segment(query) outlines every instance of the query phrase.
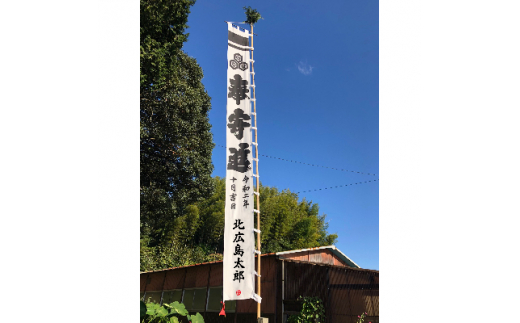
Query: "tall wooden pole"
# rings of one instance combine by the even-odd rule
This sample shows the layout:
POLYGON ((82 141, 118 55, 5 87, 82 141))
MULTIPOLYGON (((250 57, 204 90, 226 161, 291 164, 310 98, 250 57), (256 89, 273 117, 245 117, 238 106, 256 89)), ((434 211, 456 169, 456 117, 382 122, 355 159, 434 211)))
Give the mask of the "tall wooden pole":
MULTIPOLYGON (((260 224, 260 190, 259 192, 260 184, 259 178, 258 147, 258 133, 257 122, 256 99, 256 88, 255 84, 254 61, 253 28, 253 24, 250 24, 251 30, 251 57, 252 87, 253 108, 253 112, 255 117, 255 138, 256 146, 255 144, 256 167, 256 188, 257 214, 257 250, 261 251, 260 224)), ((261 298, 261 254, 257 254, 257 293, 261 298)), ((261 317, 261 303, 257 301, 257 319, 261 317)))

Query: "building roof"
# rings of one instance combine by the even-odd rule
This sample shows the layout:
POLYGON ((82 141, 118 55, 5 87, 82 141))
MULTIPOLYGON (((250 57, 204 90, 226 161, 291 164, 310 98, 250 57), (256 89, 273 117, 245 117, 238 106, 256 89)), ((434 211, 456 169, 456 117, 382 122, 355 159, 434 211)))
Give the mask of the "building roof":
MULTIPOLYGON (((318 247, 305 249, 292 250, 282 252, 262 254, 261 256, 269 256, 274 255, 278 256, 282 255, 287 255, 295 253, 318 250, 323 249, 327 249, 331 251, 335 255, 348 265, 348 266, 356 268, 362 268, 354 262, 333 245, 329 246, 318 247)), ((221 263, 223 261, 221 260, 215 261, 202 263, 191 265, 176 267, 167 268, 158 270, 146 271, 140 273, 146 273, 159 272, 173 269, 177 269, 197 266, 209 264, 221 263)))
POLYGON ((295 250, 281 252, 277 252, 276 255, 283 255, 300 252, 311 251, 319 250, 323 249, 327 249, 329 250, 338 257, 349 266, 351 267, 358 268, 362 268, 354 262, 349 258, 333 245, 330 246, 325 246, 312 248, 295 250))

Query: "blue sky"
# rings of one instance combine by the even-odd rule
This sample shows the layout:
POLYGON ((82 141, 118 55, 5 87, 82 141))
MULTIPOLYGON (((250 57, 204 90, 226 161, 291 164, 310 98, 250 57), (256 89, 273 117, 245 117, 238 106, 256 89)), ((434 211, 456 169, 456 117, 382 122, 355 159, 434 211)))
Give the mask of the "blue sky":
MULTIPOLYGON (((197 2, 190 17, 191 37, 185 48, 198 59, 206 74, 204 82, 214 101, 211 116, 216 142, 225 139, 225 20, 242 20, 244 4, 256 7, 267 18, 257 24, 256 52, 261 153, 312 162, 385 174, 383 183, 301 194, 318 203, 330 219, 331 229, 340 235, 339 248, 365 268, 378 268, 378 185, 381 189, 380 208, 381 270, 385 271, 385 283, 380 287, 381 309, 387 322, 402 320, 402 316, 420 317, 446 295, 446 285, 454 285, 467 292, 464 298, 456 298, 457 306, 427 316, 427 320, 490 321, 497 318, 497 308, 516 308, 518 280, 509 280, 507 284, 474 284, 490 269, 473 263, 484 255, 492 258, 494 268, 516 268, 520 237, 515 220, 519 212, 520 157, 518 153, 520 68, 518 39, 520 2, 509 0, 492 2, 443 1, 381 1, 379 49, 377 38, 377 2, 357 1, 363 8, 348 2, 297 3, 284 0, 245 3, 226 0, 197 2), (378 80, 377 51, 380 55, 380 164, 378 164, 377 89, 378 80), (302 75, 296 68, 301 59, 313 66, 312 74, 302 75), (431 266, 433 256, 451 266, 431 266), (330 87, 328 99, 323 97, 322 83, 330 87), (484 293, 505 297, 480 297, 484 293), (327 119, 322 112, 335 114, 327 119)), ((139 54, 139 7, 131 1, 68 1, 66 7, 55 1, 9 1, 0 22, 4 24, 2 39, 15 50, 4 51, 4 86, 2 126, 5 156, 2 169, 4 228, 3 235, 4 255, 13 265, 4 267, 11 278, 3 287, 21 300, 29 289, 46 291, 46 297, 31 305, 34 311, 44 312, 59 297, 63 316, 76 315, 76 303, 96 306, 100 290, 117 296, 121 305, 136 301, 138 254, 139 200, 136 194, 139 183, 139 54), (73 298, 62 298, 62 291, 71 280, 80 292, 73 298), (46 263, 53 262, 34 271, 34 263, 46 263), (55 268, 75 268, 62 272, 55 268)), ((267 184, 295 190, 336 185, 362 176, 265 159, 261 159, 262 180, 267 184)), ((102 314, 106 321, 133 320, 134 311, 116 311, 106 306, 97 311, 83 312, 78 322, 93 322, 102 314)), ((7 318, 17 319, 26 308, 24 302, 12 302, 7 318)), ((215 149, 215 174, 224 173, 224 152, 215 149)))
MULTIPOLYGON (((264 18, 255 25, 254 32, 259 35, 254 38, 257 99, 259 154, 347 170, 340 171, 288 162, 260 156, 259 171, 262 184, 298 192, 379 179, 379 44, 378 1, 329 1, 324 4, 316 1, 220 1, 198 0, 192 8, 188 22, 190 35, 183 49, 197 60, 204 72, 203 82, 212 100, 210 118, 215 145, 226 145, 226 75, 227 27, 224 21, 245 21, 244 7, 249 5, 259 11, 264 18), (367 176, 356 172, 375 174, 367 176)), ((300 193, 298 197, 310 200, 319 205, 321 214, 326 214, 329 222, 329 232, 339 234, 337 247, 363 268, 379 269, 379 184, 375 181, 346 187, 300 193)), ((216 146, 213 152, 214 175, 225 177, 225 148, 216 146)))

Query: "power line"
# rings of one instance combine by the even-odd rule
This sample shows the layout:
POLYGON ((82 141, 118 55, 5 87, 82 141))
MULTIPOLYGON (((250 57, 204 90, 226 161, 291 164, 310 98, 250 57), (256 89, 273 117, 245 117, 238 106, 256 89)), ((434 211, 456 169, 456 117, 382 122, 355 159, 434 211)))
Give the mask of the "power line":
MULTIPOLYGON (((273 156, 264 155, 262 154, 258 154, 261 156, 284 161, 289 162, 302 164, 310 166, 325 168, 339 171, 350 172, 360 174, 368 175, 377 176, 377 174, 360 172, 356 171, 339 168, 338 168, 323 166, 315 164, 311 164, 303 162, 291 160, 286 159, 273 156)), ((215 144, 215 145, 220 147, 227 148, 226 146, 215 144)))
POLYGON ((374 179, 376 180, 372 180, 366 181, 353 183, 341 185, 333 186, 325 188, 315 189, 311 189, 309 190, 296 192, 296 194, 308 192, 314 191, 318 191, 330 189, 337 188, 345 187, 354 185, 367 183, 374 182, 378 181, 378 179, 374 179))

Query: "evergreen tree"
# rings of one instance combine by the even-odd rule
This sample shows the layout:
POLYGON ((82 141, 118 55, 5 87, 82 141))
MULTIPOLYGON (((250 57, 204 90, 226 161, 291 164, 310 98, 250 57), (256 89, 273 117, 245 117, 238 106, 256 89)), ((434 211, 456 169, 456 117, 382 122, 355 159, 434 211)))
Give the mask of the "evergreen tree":
MULTIPOLYGON (((222 259, 225 215, 225 179, 217 177, 214 180, 216 189, 212 196, 186 208, 183 215, 176 219, 167 239, 172 242, 169 246, 150 248, 141 246, 141 270, 154 270, 222 259)), ((327 232, 328 225, 325 221, 326 215, 319 215, 319 209, 318 205, 304 199, 299 202, 298 195, 287 190, 280 192, 275 188, 266 186, 260 186, 261 207, 262 253, 268 253, 315 247, 332 245, 336 243, 338 236, 327 232)))
MULTIPOLYGON (((210 106, 210 99, 201 82, 203 74, 195 59, 188 56, 181 49, 188 36, 185 32, 188 15, 194 2, 190 0, 141 0, 140 57, 140 182, 141 234, 150 246, 170 243, 168 237, 175 224, 175 218, 184 214, 187 206, 212 195, 213 190, 211 154, 214 147, 208 117, 210 106)), ((187 210, 195 222, 191 223, 196 227, 196 210, 187 210)))

